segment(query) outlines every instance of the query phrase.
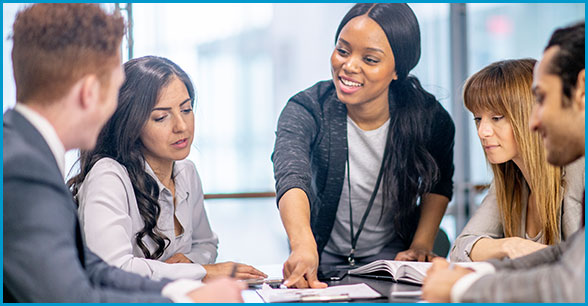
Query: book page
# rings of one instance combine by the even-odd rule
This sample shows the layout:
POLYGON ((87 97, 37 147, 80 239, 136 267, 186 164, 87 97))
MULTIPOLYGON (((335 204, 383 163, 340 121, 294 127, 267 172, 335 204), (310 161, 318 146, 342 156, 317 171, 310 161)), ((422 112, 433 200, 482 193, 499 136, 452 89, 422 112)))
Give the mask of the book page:
MULTIPOLYGON (((428 269, 432 266, 432 262, 393 261, 395 260, 377 260, 366 265, 355 269, 349 270, 349 275, 365 275, 376 272, 385 273, 389 273, 395 280, 408 282, 416 284, 421 284, 426 274, 428 269)), ((468 268, 475 268, 475 266, 481 264, 474 262, 469 262, 465 263, 455 263, 457 265, 468 268)))
POLYGON ((415 282, 420 284, 426 272, 431 265, 429 262, 413 262, 389 260, 378 260, 369 264, 349 271, 349 274, 354 275, 363 275, 375 272, 388 272, 396 281, 404 277, 408 281, 415 282))
POLYGON ((371 273, 376 272, 386 272, 392 276, 395 279, 396 272, 399 266, 400 262, 388 260, 377 260, 366 265, 348 271, 349 275, 362 275, 371 273))
POLYGON ((426 275, 427 271, 433 264, 429 262, 402 262, 398 270, 397 281, 404 281, 417 284, 422 284, 423 279, 426 275))

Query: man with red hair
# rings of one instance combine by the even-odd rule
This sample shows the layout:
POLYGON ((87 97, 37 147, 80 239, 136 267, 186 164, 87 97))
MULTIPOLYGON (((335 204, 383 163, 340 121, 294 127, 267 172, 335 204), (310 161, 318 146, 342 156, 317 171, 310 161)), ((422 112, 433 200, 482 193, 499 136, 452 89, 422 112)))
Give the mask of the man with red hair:
POLYGON ((3 143, 4 149, 4 204, 3 302, 239 302, 241 287, 236 281, 227 278, 214 281, 207 285, 191 280, 172 280, 153 281, 108 265, 86 247, 79 225, 76 206, 64 182, 65 170, 65 151, 78 148, 87 150, 94 147, 99 132, 116 108, 118 92, 124 80, 120 54, 120 46, 124 30, 124 20, 117 14, 107 14, 96 4, 56 4, 44 3, 33 5, 19 12, 14 23, 12 59, 17 93, 17 105, 4 115, 3 143))

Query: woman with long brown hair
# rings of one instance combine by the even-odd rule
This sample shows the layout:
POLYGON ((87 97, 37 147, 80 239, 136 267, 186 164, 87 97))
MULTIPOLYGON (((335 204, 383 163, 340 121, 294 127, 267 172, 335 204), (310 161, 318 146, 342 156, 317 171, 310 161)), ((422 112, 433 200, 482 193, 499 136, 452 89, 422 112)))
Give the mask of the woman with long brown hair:
POLYGON ((232 275, 241 279, 266 277, 262 272, 248 265, 230 262, 216 263, 218 238, 212 230, 204 207, 202 185, 196 166, 187 159, 194 139, 194 113, 196 91, 187 73, 176 64, 165 58, 154 56, 147 56, 130 60, 124 64, 125 80, 119 92, 117 108, 98 136, 96 146, 93 150, 81 152, 79 173, 68 182, 79 205, 80 221, 88 248, 113 266, 154 279, 171 278, 210 279, 215 277, 232 275))
POLYGON ((498 61, 471 76, 465 83, 463 95, 465 106, 473 113, 479 137, 487 159, 491 166, 494 176, 489 192, 476 212, 456 240, 450 255, 451 261, 480 261, 492 258, 517 257, 531 253, 548 245, 555 244, 567 238, 581 226, 584 164, 584 158, 564 168, 552 166, 547 161, 541 137, 538 133, 531 132, 529 128, 529 118, 534 100, 532 93, 533 68, 536 61, 532 59, 498 61))

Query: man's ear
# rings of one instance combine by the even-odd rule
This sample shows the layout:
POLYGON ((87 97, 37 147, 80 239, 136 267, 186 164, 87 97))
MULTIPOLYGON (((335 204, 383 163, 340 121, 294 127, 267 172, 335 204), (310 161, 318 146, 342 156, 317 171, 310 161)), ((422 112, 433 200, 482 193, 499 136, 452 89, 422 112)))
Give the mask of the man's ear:
POLYGON ((80 97, 81 107, 85 109, 94 108, 100 100, 100 83, 98 79, 95 75, 91 74, 86 76, 81 80, 80 97))
POLYGON ((585 107, 585 69, 583 69, 579 72, 573 96, 574 102, 574 104, 577 104, 581 111, 584 111, 585 107))

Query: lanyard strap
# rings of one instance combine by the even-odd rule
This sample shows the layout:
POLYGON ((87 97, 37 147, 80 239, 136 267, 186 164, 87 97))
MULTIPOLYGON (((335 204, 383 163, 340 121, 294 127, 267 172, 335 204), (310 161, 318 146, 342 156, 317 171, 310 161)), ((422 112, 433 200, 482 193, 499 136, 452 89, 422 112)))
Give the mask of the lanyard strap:
POLYGON ((350 227, 351 249, 350 253, 348 257, 348 261, 351 266, 355 266, 355 257, 354 255, 355 249, 359 236, 363 229, 365 223, 373 205, 376 196, 378 192, 381 180, 383 175, 385 162, 388 155, 389 147, 390 132, 390 128, 389 128, 386 141, 384 153, 382 161, 376 183, 367 206, 366 210, 363 215, 357 231, 354 236, 353 223, 352 209, 351 202, 351 195, 350 172, 349 149, 349 144, 347 147, 347 173, 349 213, 350 219, 350 227))

